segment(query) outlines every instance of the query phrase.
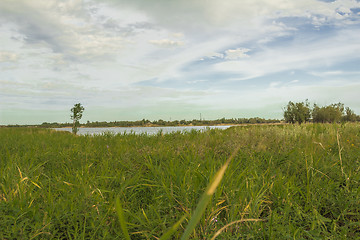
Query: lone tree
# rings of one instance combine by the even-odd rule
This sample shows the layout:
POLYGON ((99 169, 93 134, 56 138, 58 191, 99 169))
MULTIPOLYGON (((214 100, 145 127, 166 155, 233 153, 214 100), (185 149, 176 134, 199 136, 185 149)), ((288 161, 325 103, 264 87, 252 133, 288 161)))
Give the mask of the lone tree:
POLYGON ((82 114, 84 110, 84 107, 79 103, 77 104, 75 104, 73 108, 71 110, 71 115, 70 115, 73 122, 72 132, 76 135, 78 131, 79 121, 82 117, 82 114))

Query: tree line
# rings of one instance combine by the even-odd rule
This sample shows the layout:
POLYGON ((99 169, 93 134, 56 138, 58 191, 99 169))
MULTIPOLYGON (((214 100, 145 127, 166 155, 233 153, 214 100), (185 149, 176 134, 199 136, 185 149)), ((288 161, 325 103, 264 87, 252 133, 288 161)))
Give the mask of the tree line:
POLYGON ((295 102, 290 101, 284 109, 284 118, 285 122, 290 123, 299 123, 299 124, 308 122, 323 123, 328 123, 351 122, 360 121, 360 116, 356 115, 349 107, 345 107, 343 103, 338 103, 332 104, 325 106, 320 106, 314 103, 312 108, 309 103, 307 99, 306 101, 293 103, 295 102))
MULTIPOLYGON (((24 125, 30 127, 58 128, 67 127, 72 127, 72 131, 76 134, 78 131, 78 127, 138 127, 161 126, 205 126, 227 124, 252 124, 275 123, 280 123, 282 120, 274 119, 266 119, 257 117, 253 118, 233 118, 229 119, 223 118, 215 120, 207 120, 201 119, 167 121, 161 119, 152 121, 145 119, 137 121, 118 121, 108 122, 104 121, 100 122, 99 121, 93 122, 88 121, 84 124, 82 124, 78 121, 81 119, 84 108, 79 102, 71 110, 71 114, 70 116, 74 123, 59 123, 55 122, 51 123, 45 122, 40 125, 24 125)), ((314 104, 312 108, 307 100, 303 102, 295 102, 290 101, 284 109, 284 120, 288 123, 299 123, 314 122, 318 123, 351 122, 360 121, 360 116, 356 115, 349 107, 345 107, 343 103, 336 103, 321 107, 316 104, 314 104)), ((8 127, 18 127, 22 125, 8 125, 8 127)))
MULTIPOLYGON (((88 121, 85 123, 76 123, 76 127, 138 127, 161 126, 190 126, 188 125, 197 126, 205 126, 227 124, 251 124, 274 123, 280 123, 280 120, 274 119, 267 119, 256 117, 252 118, 234 118, 228 119, 224 118, 213 120, 201 120, 197 119, 189 120, 179 120, 167 121, 162 119, 151 121, 147 119, 144 119, 136 121, 112 121, 108 122, 104 121, 96 121, 92 122, 88 121)), ((40 127, 51 128, 71 127, 75 124, 71 123, 61 123, 53 122, 51 123, 45 122, 40 125, 40 127)))

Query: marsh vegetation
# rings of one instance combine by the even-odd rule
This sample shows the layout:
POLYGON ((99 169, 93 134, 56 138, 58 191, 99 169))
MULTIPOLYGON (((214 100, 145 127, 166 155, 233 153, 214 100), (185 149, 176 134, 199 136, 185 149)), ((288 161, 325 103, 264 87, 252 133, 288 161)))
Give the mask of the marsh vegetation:
POLYGON ((195 228, 190 235, 190 239, 211 239, 217 234, 216 239, 360 239, 360 125, 356 123, 341 124, 314 124, 267 126, 260 125, 235 127, 224 130, 213 129, 203 132, 194 131, 181 133, 147 135, 123 134, 119 135, 107 134, 92 136, 78 136, 68 133, 36 128, 0 128, 0 239, 123 239, 124 237, 115 208, 116 199, 120 199, 130 239, 157 239, 182 218, 184 219, 174 234, 172 239, 180 239, 202 195, 215 174, 238 148, 221 181, 195 228), (245 221, 253 218, 257 221, 245 221))

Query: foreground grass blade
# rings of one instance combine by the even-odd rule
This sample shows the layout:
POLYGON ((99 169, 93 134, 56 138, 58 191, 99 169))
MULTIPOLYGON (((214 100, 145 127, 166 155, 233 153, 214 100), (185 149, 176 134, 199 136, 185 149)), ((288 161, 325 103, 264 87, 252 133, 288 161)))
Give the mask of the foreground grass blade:
POLYGON ((167 231, 159 240, 166 240, 170 238, 176 231, 180 225, 185 219, 187 216, 187 214, 186 214, 167 231))
POLYGON ((230 226, 234 224, 246 222, 252 222, 265 221, 262 219, 241 219, 243 220, 238 220, 230 223, 226 225, 217 231, 211 239, 211 240, 215 240, 216 237, 221 234, 222 230, 223 231, 230 226))
POLYGON ((212 182, 208 185, 207 189, 203 195, 202 196, 190 220, 190 221, 183 234, 181 240, 187 240, 195 228, 197 224, 200 220, 206 208, 206 207, 215 191, 217 187, 221 181, 228 166, 231 161, 236 155, 239 149, 238 147, 232 154, 226 162, 215 175, 215 176, 212 182))
POLYGON ((119 198, 116 198, 116 206, 115 206, 117 214, 118 214, 119 219, 122 231, 126 240, 131 240, 131 239, 128 232, 126 225, 125 217, 124 216, 124 212, 120 201, 119 198))

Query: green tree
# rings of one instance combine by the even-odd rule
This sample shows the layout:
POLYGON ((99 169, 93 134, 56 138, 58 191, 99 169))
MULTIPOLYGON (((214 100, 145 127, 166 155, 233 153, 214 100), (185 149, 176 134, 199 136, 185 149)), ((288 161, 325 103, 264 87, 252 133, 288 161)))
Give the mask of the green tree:
POLYGON ((348 107, 345 108, 345 112, 344 121, 346 121, 355 122, 357 119, 357 115, 348 107))
POLYGON ((79 121, 82 117, 82 114, 84 110, 84 107, 79 103, 78 103, 74 105, 74 106, 71 110, 71 115, 70 115, 73 122, 72 132, 76 135, 78 131, 79 121))
POLYGON ((292 103, 294 102, 290 101, 284 110, 284 118, 286 122, 291 123, 296 123, 296 122, 300 124, 306 122, 310 120, 311 114, 310 105, 308 101, 307 100, 304 102, 292 103))
MULTIPOLYGON (((336 104, 332 104, 327 106, 321 107, 320 107, 315 104, 314 103, 314 107, 312 111, 313 121, 316 122, 324 123, 329 122, 327 123, 339 122, 343 120, 347 121, 345 117, 343 116, 344 110, 344 104, 342 103, 338 103, 336 104)), ((349 114, 351 113, 350 111, 349 114)))

